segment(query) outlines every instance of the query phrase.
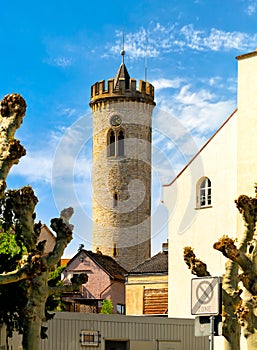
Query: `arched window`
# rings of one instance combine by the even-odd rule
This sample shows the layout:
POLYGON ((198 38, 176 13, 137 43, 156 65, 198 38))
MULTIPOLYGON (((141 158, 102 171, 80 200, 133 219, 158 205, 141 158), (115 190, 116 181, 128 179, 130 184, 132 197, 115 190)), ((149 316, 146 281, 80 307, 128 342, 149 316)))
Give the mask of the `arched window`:
POLYGON ((118 155, 120 156, 124 156, 124 135, 123 131, 119 131, 118 136, 118 155))
POLYGON ((109 136, 109 156, 114 156, 115 154, 115 135, 114 131, 111 131, 110 135, 109 136))
POLYGON ((200 208, 210 206, 212 202, 211 193, 211 182, 209 178, 205 177, 206 178, 201 179, 198 186, 198 207, 200 208))
POLYGON ((108 148, 107 155, 108 157, 123 156, 124 156, 124 131, 119 129, 117 130, 115 130, 111 129, 108 133, 107 140, 107 144, 108 148))

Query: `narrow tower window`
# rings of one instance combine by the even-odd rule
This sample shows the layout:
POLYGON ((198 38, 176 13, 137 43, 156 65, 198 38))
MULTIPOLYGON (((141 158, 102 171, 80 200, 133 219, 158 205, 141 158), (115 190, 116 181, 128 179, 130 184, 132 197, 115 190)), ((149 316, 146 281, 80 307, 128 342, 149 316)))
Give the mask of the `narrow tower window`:
POLYGON ((109 138, 109 156, 115 156, 115 135, 114 131, 111 131, 109 138))
POLYGON ((115 192, 113 196, 113 207, 115 208, 119 206, 120 200, 120 194, 115 192))
POLYGON ((114 193, 113 198, 113 206, 115 209, 118 205, 118 194, 116 193, 114 193))
POLYGON ((124 156, 124 135, 123 131, 120 131, 118 135, 118 156, 124 156))
POLYGON ((115 242, 113 245, 113 256, 114 258, 117 257, 118 253, 117 245, 115 242))

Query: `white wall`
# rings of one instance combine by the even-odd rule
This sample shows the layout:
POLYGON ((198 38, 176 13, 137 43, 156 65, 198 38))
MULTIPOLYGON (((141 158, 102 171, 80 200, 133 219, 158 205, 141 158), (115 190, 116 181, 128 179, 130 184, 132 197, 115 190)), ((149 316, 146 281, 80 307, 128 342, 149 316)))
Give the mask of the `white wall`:
POLYGON ((237 163, 236 141, 237 137, 237 113, 235 113, 204 148, 200 153, 171 186, 165 186, 163 190, 163 200, 169 211, 169 275, 169 317, 191 317, 191 282, 192 276, 183 259, 183 247, 188 246, 194 247, 195 255, 207 263, 209 272, 214 276, 220 276, 224 271, 225 258, 211 247, 224 233, 231 236, 235 235, 237 210, 234 203, 237 191, 237 173, 236 169, 237 163), (204 176, 208 177, 212 184, 212 204, 210 208, 196 209, 196 185, 198 180, 204 176))

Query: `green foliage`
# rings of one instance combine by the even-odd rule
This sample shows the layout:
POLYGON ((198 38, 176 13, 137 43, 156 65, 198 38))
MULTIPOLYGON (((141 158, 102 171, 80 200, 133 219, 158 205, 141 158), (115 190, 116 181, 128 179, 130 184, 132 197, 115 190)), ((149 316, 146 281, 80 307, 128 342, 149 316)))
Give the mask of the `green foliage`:
POLYGON ((14 213, 12 209, 12 203, 13 201, 10 194, 11 191, 7 191, 4 196, 0 201, 0 273, 12 271, 19 267, 18 261, 20 261, 27 252, 27 251, 23 243, 23 238, 22 233, 21 226, 18 219, 14 213))
MULTIPOLYGON (((46 303, 46 310, 49 311, 63 311, 65 310, 65 306, 61 298, 62 294, 60 288, 60 291, 53 294, 48 297, 46 303)), ((63 286, 63 284, 61 280, 61 275, 62 271, 67 267, 65 266, 59 266, 53 271, 49 273, 48 280, 48 286, 50 287, 63 286)))
POLYGON ((7 254, 11 256, 9 257, 13 257, 21 252, 21 247, 19 247, 15 239, 15 235, 13 233, 7 232, 4 232, 0 233, 0 254, 7 254))
POLYGON ((60 285, 64 285, 63 284, 61 281, 61 275, 62 271, 67 267, 65 266, 60 266, 55 269, 55 270, 50 272, 48 276, 48 284, 51 288, 52 287, 60 285))
POLYGON ((14 270, 18 267, 18 261, 22 259, 26 252, 26 249, 17 242, 15 234, 13 232, 9 231, 10 232, 0 232, 0 273, 6 272, 14 270))
POLYGON ((104 300, 103 299, 102 304, 101 314, 112 314, 113 306, 112 301, 110 300, 104 300))

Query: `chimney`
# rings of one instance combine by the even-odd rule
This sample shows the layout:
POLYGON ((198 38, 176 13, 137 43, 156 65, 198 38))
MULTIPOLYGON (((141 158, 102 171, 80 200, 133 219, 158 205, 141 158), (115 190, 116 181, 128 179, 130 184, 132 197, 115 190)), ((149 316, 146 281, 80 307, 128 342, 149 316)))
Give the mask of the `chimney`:
POLYGON ((163 243, 162 244, 162 252, 164 253, 168 253, 168 239, 167 242, 163 243))

